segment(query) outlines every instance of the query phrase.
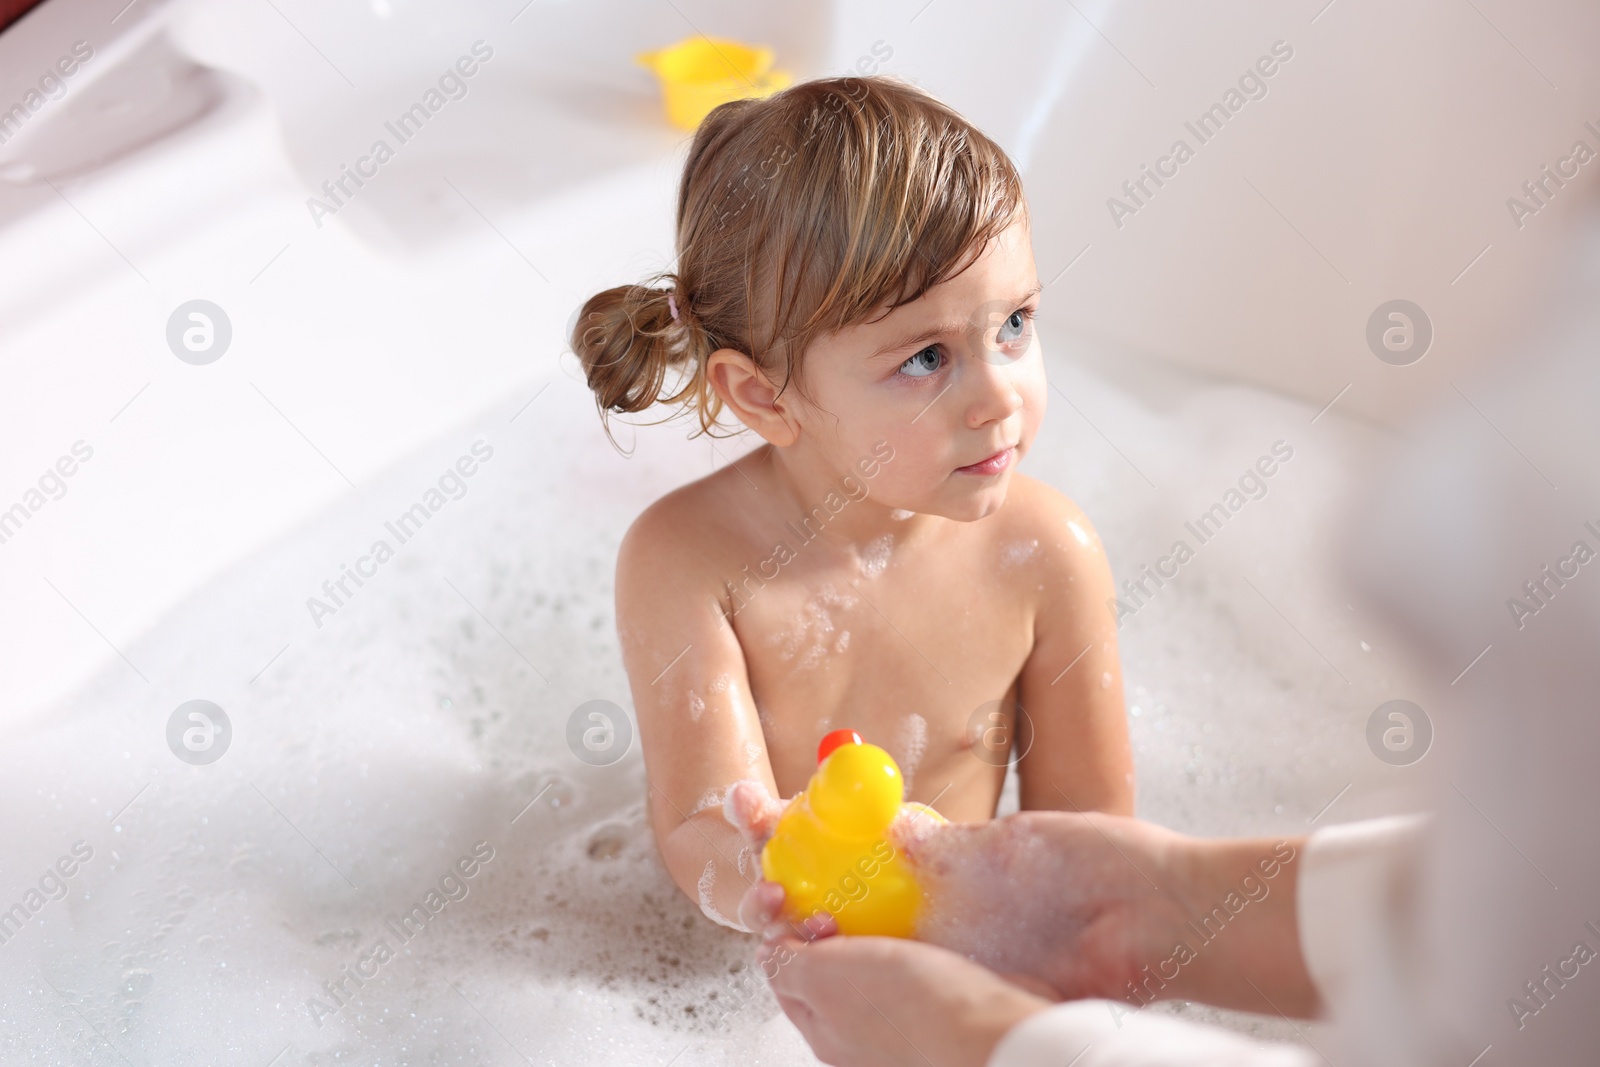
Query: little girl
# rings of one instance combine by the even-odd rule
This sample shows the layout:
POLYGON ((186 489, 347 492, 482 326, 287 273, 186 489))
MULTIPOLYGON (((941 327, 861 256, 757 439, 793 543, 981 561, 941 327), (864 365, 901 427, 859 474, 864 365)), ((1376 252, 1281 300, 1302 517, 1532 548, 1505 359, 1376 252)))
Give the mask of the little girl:
POLYGON ((678 192, 676 271, 597 294, 585 303, 570 338, 604 417, 689 399, 708 434, 725 408, 766 443, 709 475, 665 495, 635 520, 620 546, 615 586, 619 638, 635 701, 655 837, 671 877, 712 918, 727 925, 760 869, 746 836, 723 815, 734 782, 759 782, 764 810, 736 818, 763 823, 808 782, 823 735, 848 726, 897 757, 910 799, 927 803, 955 822, 993 818, 1015 740, 1021 808, 1132 812, 1134 791, 1107 561, 1093 528, 1078 507, 1056 490, 1015 471, 1036 437, 1047 399, 1043 357, 1033 322, 1040 294, 1020 176, 1001 148, 960 116, 918 89, 887 77, 812 80, 770 97, 719 106, 695 133, 678 192))

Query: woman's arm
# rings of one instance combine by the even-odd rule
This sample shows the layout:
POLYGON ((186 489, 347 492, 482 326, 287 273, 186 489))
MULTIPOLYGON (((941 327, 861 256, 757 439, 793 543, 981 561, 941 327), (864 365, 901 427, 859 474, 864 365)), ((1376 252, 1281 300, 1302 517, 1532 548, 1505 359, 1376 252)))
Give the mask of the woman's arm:
POLYGON ((674 882, 712 918, 739 929, 736 910, 746 888, 760 877, 758 857, 722 815, 727 786, 746 778, 763 784, 769 797, 776 792, 762 731, 750 691, 742 648, 721 609, 720 583, 704 549, 708 538, 697 527, 695 506, 679 492, 654 504, 632 524, 619 549, 616 580, 616 611, 621 648, 632 691, 649 786, 648 808, 658 847, 674 882))
POLYGON ((1251 1011, 1310 1017, 1321 1005, 1300 946, 1297 897, 1304 838, 1195 838, 1135 819, 1106 813, 1021 812, 989 823, 934 825, 901 840, 901 846, 917 870, 927 897, 917 937, 957 951, 1002 973, 1037 978, 1065 998, 1102 997, 1116 999, 1130 1012, 1157 999, 1182 998, 1251 1011))
POLYGON ((784 1010, 826 1062, 841 1064, 935 1064, 967 1067, 1077 1062, 1088 1064, 1304 1066, 1306 1051, 1288 1046, 1261 1047, 1229 1034, 1139 1012, 1156 999, 1178 997, 1264 1013, 1311 1015, 1320 1005, 1301 951, 1298 930, 1299 862, 1308 844, 1304 838, 1199 839, 1132 819, 1095 813, 1029 812, 986 823, 931 825, 902 843, 923 876, 931 922, 918 927, 944 947, 892 939, 809 935, 782 928, 778 895, 752 892, 745 905, 748 922, 766 934, 757 958, 784 1010), (1047 1008, 1057 996, 1074 1003, 1047 1008))
MULTIPOLYGON (((1018 699, 1032 728, 1031 744, 1018 765, 1022 810, 1103 811, 1126 816, 1134 813, 1134 774, 1123 697, 1115 618, 1108 606, 1114 595, 1111 572, 1095 530, 1077 506, 1047 485, 1035 484, 1030 505, 1037 510, 1040 548, 1036 565, 1037 583, 1043 586, 1034 623, 1033 648, 1020 674, 1018 699)), ((1019 723, 1019 736, 1026 744, 1030 739, 1019 723)))
POLYGON ((782 1007, 820 1058, 839 1067, 1161 1067, 1309 1067, 1320 1062, 1311 1049, 1285 1044, 1266 1044, 1230 1031, 1154 1014, 1137 1015, 1108 1001, 1086 1000, 1054 1005, 955 953, 933 946, 890 938, 833 937, 811 942, 788 935, 760 947, 757 962, 782 1007))

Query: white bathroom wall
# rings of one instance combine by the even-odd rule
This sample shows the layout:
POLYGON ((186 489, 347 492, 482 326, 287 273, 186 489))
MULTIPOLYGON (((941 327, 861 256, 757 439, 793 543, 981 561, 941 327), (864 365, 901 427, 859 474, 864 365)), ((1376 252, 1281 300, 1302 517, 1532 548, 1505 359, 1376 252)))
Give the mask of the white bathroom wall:
POLYGON ((175 50, 214 71, 229 97, 197 127, 94 172, 41 181, 0 174, 0 509, 13 505, 79 439, 96 456, 0 550, 0 707, 24 712, 65 693, 204 581, 509 394, 532 397, 561 370, 562 327, 584 296, 670 264, 671 195, 686 136, 662 123, 655 86, 633 55, 701 31, 771 44, 798 78, 846 72, 902 74, 944 96, 1000 139, 1026 169, 1045 296, 1045 337, 1076 331, 1103 343, 1082 348, 1126 376, 1154 357, 1382 418, 1453 376, 1505 331, 1497 312, 1541 285, 1541 258, 1571 199, 1566 190, 1517 230, 1504 198, 1600 123, 1593 65, 1575 44, 1597 16, 1585 5, 1309 3, 1147 7, 1097 0, 976 6, 954 0, 755 6, 712 0, 659 4, 384 0, 334 7, 305 0, 174 2, 163 8, 175 50), (1105 203, 1280 38, 1296 50, 1255 99, 1119 229, 1105 203), (468 87, 332 218, 313 219, 306 202, 479 40, 494 50, 468 87), (1419 302, 1438 330, 1432 351, 1413 367, 1386 366, 1366 349, 1363 326, 1375 305, 1396 296, 1419 302), (180 363, 164 340, 168 316, 197 296, 224 306, 235 326, 231 352, 206 368, 180 363))
MULTIPOLYGON (((1274 387, 1320 405, 1339 395, 1342 407, 1387 421, 1509 340, 1508 310, 1549 284, 1545 264, 1578 196, 1569 184, 1519 227, 1506 202, 1581 142, 1600 156, 1600 68, 1581 44, 1600 23, 1600 7, 1572 0, 1446 4, 1349 0, 1188 5, 1004 3, 973 9, 947 0, 907 0, 885 5, 838 4, 837 63, 881 38, 896 47, 889 67, 940 94, 998 138, 1025 166, 1040 277, 1048 283, 1045 322, 1203 371, 1274 387), (1368 317, 1392 298, 1418 303, 1434 325, 1434 342, 1420 362, 1398 367, 1376 359, 1365 339, 1368 317), (1275 71, 1206 143, 1186 129, 1279 42, 1293 57, 1265 65, 1275 71), (1130 198, 1122 188, 1181 139, 1195 152, 1164 184, 1130 198), (1113 196, 1135 212, 1111 211, 1113 196), (989 61, 1007 55, 1003 73, 989 61)), ((1581 182, 1593 183, 1600 163, 1574 164, 1581 182)))
MULTIPOLYGON (((715 0, 677 5, 384 2, 331 6, 305 0, 173 2, 162 13, 174 51, 215 72, 227 99, 200 122, 93 172, 0 177, 0 512, 18 503, 77 441, 94 453, 0 548, 0 715, 43 709, 101 667, 153 678, 163 665, 137 662, 124 649, 200 584, 342 498, 362 494, 392 464, 511 395, 530 400, 563 373, 564 329, 577 305, 598 287, 635 279, 671 261, 671 193, 686 135, 663 122, 655 80, 633 56, 707 29, 782 45, 785 58, 806 59, 826 31, 826 9, 751 10, 715 0), (479 40, 493 52, 452 101, 330 217, 313 217, 307 200, 387 133, 383 124, 418 100, 479 40), (205 367, 180 362, 166 343, 168 316, 196 297, 221 306, 233 326, 229 351, 205 367), (635 254, 641 234, 658 249, 648 258, 635 254)), ((276 652, 218 642, 242 680, 258 676, 276 652)), ((148 100, 107 102, 107 108, 156 107, 182 86, 164 69, 144 77, 148 100)), ((97 7, 59 33, 62 43, 103 32, 97 7)), ((45 65, 58 50, 47 34, 36 58, 45 65)), ((76 106, 85 98, 75 85, 57 104, 76 106)), ((514 428, 537 425, 537 404, 514 428)))

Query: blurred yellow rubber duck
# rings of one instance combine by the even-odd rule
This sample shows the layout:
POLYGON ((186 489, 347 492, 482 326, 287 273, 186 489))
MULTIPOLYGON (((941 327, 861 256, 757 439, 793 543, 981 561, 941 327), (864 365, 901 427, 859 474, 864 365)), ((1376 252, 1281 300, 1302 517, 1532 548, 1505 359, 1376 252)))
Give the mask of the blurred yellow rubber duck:
POLYGON ((636 59, 639 64, 655 72, 661 83, 666 114, 670 122, 681 129, 693 131, 716 106, 738 99, 765 97, 790 85, 793 77, 787 72, 772 69, 775 57, 772 49, 719 38, 695 36, 658 51, 639 54, 636 59))

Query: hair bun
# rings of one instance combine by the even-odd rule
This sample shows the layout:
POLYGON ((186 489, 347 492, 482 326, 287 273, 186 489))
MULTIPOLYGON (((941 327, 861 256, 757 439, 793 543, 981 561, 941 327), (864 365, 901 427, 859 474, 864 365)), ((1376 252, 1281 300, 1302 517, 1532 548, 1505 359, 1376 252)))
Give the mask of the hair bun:
POLYGON ((583 366, 586 378, 601 410, 634 414, 658 403, 676 401, 684 391, 668 396, 661 395, 669 368, 691 363, 691 313, 677 301, 675 287, 659 288, 643 285, 625 285, 602 291, 585 302, 574 325, 570 343, 583 366))

